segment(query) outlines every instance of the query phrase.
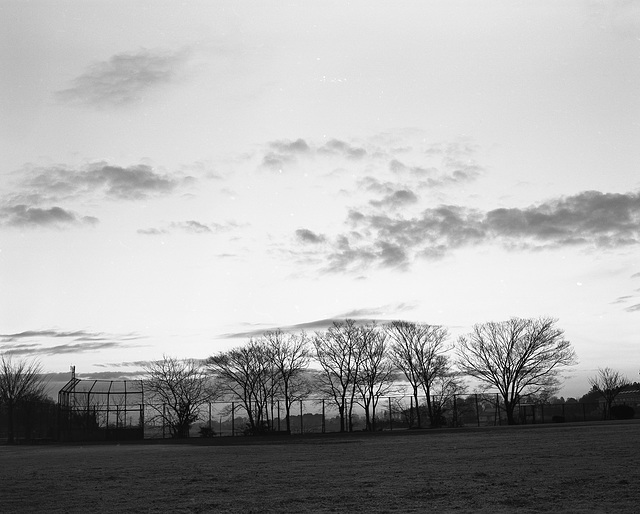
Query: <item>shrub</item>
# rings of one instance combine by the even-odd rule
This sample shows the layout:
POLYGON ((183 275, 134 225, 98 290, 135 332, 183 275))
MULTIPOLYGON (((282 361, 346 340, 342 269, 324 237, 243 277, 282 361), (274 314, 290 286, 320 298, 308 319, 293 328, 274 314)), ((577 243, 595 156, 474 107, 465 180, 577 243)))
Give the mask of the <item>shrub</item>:
POLYGON ((206 426, 201 426, 199 430, 199 436, 203 438, 211 438, 215 436, 216 435, 215 431, 211 428, 205 425, 206 426))
POLYGON ((555 423, 563 423, 565 422, 565 418, 564 416, 556 415, 552 417, 552 422, 555 423))
POLYGON ((620 420, 627 419, 633 419, 635 415, 634 409, 630 406, 622 404, 624 405, 615 405, 611 407, 610 411, 612 419, 616 419, 620 420))

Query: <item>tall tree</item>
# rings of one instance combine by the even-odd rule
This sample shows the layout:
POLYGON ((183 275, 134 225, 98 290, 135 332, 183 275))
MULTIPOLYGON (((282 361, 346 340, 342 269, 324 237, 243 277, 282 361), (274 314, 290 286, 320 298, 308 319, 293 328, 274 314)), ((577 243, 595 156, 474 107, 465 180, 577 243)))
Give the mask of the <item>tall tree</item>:
POLYGON ((385 326, 392 342, 391 347, 391 355, 395 364, 404 374, 411 387, 416 406, 418 427, 422 426, 419 404, 419 389, 421 388, 426 398, 427 410, 432 425, 435 417, 432 393, 434 382, 448 372, 447 361, 443 353, 449 350, 446 343, 448 336, 448 330, 441 326, 403 321, 395 321, 385 326))
POLYGON ((8 443, 15 442, 14 421, 15 409, 22 403, 46 398, 45 390, 46 384, 40 363, 34 359, 27 359, 15 360, 10 356, 2 354, 0 358, 0 404, 4 404, 7 410, 7 429, 8 443))
POLYGON ((258 340, 250 340, 247 344, 212 356, 207 361, 207 366, 219 380, 220 384, 227 396, 240 401, 247 414, 249 422, 248 430, 252 433, 260 433, 267 430, 269 416, 268 411, 268 406, 276 392, 275 374, 270 355, 270 351, 264 341, 258 340))
POLYGON ((376 410, 379 399, 386 394, 390 393, 394 385, 394 367, 388 355, 387 333, 372 324, 361 327, 360 351, 361 361, 359 375, 356 383, 358 390, 361 404, 365 412, 366 430, 375 431, 376 410))
POLYGON ((149 362, 144 366, 146 377, 144 381, 145 389, 157 414, 170 429, 173 438, 185 438, 189 436, 189 430, 192 424, 198 420, 201 406, 217 399, 218 391, 201 362, 193 359, 182 360, 164 355, 162 360, 149 362))
POLYGON ((564 332, 556 326, 557 319, 542 317, 534 319, 513 318, 502 322, 489 322, 475 325, 471 333, 459 338, 457 347, 458 367, 462 372, 483 382, 488 386, 496 387, 503 400, 509 424, 515 424, 514 409, 523 394, 536 394, 543 390, 556 390, 560 383, 560 373, 563 368, 576 363, 576 355, 571 343, 564 338, 564 332))
POLYGON ((319 384, 323 392, 329 395, 338 409, 340 420, 340 431, 344 432, 347 428, 347 419, 349 432, 353 429, 352 418, 353 401, 356 391, 356 385, 361 362, 361 356, 360 331, 355 321, 350 318, 342 322, 335 322, 325 333, 317 333, 313 339, 316 357, 321 367, 321 372, 319 376, 319 384))
POLYGON ((604 368, 599 368, 596 376, 589 379, 589 383, 592 387, 592 390, 602 396, 605 402, 605 408, 604 415, 606 419, 611 419, 611 408, 617 396, 632 383, 618 371, 606 367, 604 368))
POLYGON ((264 340, 269 350, 268 354, 278 381, 280 391, 284 398, 286 417, 286 431, 291 434, 290 415, 291 405, 308 391, 302 374, 308 368, 310 357, 309 339, 304 331, 298 334, 287 334, 280 330, 267 332, 264 335, 264 340))

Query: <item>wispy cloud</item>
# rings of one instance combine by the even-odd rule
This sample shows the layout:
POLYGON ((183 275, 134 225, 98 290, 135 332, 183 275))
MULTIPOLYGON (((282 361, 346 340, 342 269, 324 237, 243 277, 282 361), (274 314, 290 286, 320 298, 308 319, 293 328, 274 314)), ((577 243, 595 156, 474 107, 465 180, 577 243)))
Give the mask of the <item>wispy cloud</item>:
MULTIPOLYGON (((321 319, 290 325, 284 325, 258 328, 246 331, 237 332, 222 334, 218 337, 232 339, 241 338, 239 339, 257 338, 262 336, 267 332, 280 330, 284 332, 290 333, 303 331, 308 332, 323 331, 332 326, 334 322, 343 322, 347 318, 357 319, 358 324, 383 323, 391 320, 366 317, 359 315, 350 316, 346 315, 339 315, 334 317, 321 319)), ((378 312, 372 312, 371 315, 376 315, 378 312)), ((356 311, 350 311, 355 313, 356 311)))
POLYGON ((73 80, 68 88, 56 92, 55 96, 60 102, 86 105, 100 108, 125 106, 144 100, 146 96, 159 87, 172 83, 179 79, 186 63, 191 55, 187 48, 176 52, 163 50, 142 48, 136 52, 120 53, 112 56, 108 60, 92 64, 80 75, 73 80))
POLYGON ((440 258, 457 248, 487 243, 498 244, 510 249, 539 249, 569 246, 587 246, 599 248, 613 248, 640 244, 640 193, 617 194, 588 191, 572 196, 555 199, 526 208, 495 209, 486 212, 457 205, 442 205, 424 210, 419 216, 408 218, 381 210, 370 213, 352 209, 347 218, 348 231, 332 239, 326 257, 329 262, 328 271, 346 271, 364 265, 407 268, 415 258, 440 258))
POLYGON ((233 221, 229 221, 224 223, 206 223, 194 220, 181 221, 171 222, 163 227, 152 227, 136 230, 139 235, 164 235, 177 232, 196 234, 210 234, 227 232, 240 229, 244 226, 233 221))
POLYGON ((93 225, 97 224, 99 220, 95 217, 89 216, 82 216, 76 213, 57 206, 48 208, 32 207, 21 204, 12 206, 0 207, 0 225, 6 226, 26 228, 45 227, 54 227, 61 228, 73 225, 93 225))
POLYGON ((139 346, 131 342, 142 338, 136 334, 111 334, 83 331, 60 331, 51 329, 49 330, 33 330, 9 334, 0 334, 0 352, 8 354, 21 355, 53 355, 73 353, 85 353, 105 349, 112 349, 124 347, 139 346), (60 340, 66 340, 59 344, 60 340))
POLYGON ((640 303, 639 303, 624 309, 628 312, 640 312, 640 303))

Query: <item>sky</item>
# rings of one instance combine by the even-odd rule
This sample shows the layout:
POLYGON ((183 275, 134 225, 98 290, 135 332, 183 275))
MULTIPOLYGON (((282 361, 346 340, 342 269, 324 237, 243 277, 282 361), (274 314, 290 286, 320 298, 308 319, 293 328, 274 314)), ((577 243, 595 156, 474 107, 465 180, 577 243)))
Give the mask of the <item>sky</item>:
POLYGON ((115 377, 135 373, 143 362, 163 357, 205 358, 275 328, 322 330, 332 319, 407 320, 447 326, 453 342, 477 323, 520 317, 553 316, 579 357, 559 394, 580 397, 599 367, 610 366, 638 380, 640 317, 640 3, 631 1, 459 1, 339 2, 9 1, 0 2, 0 225, 0 351, 39 359, 47 372, 68 374, 70 364, 87 377, 115 377))

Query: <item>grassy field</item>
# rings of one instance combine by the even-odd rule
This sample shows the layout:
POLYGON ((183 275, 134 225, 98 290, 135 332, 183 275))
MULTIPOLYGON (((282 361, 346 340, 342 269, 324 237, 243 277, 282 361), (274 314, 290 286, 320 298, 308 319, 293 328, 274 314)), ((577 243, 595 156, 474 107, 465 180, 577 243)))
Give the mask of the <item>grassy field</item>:
POLYGON ((358 434, 292 437, 285 441, 242 438, 193 441, 198 444, 151 443, 112 445, 64 445, 0 447, 0 512, 380 512, 556 512, 640 512, 640 422, 463 429, 382 434, 358 434))

